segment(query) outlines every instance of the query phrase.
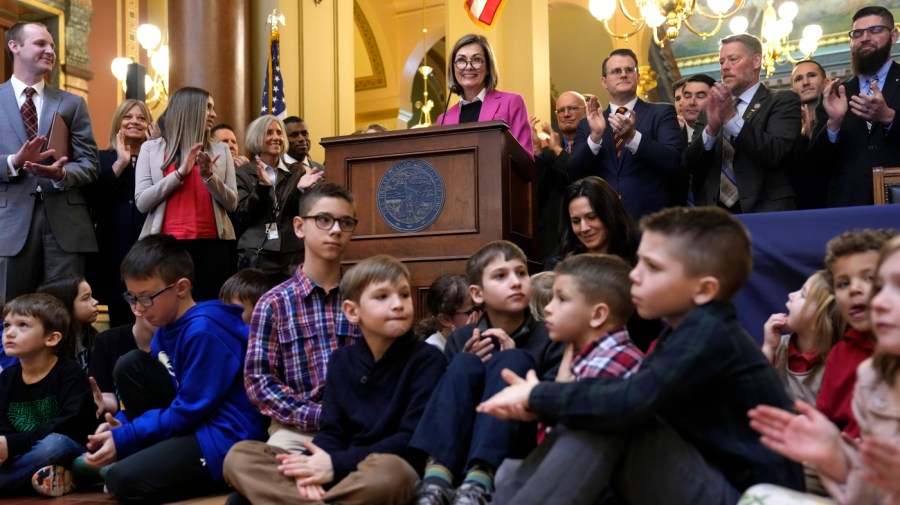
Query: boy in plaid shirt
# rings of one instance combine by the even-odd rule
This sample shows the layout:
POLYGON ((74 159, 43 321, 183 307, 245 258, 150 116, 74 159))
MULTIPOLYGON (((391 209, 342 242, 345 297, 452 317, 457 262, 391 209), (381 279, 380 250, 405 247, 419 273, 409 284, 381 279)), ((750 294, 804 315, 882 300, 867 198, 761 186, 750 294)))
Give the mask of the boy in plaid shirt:
POLYGON ((569 381, 597 377, 628 377, 638 369, 644 356, 631 340, 624 325, 635 311, 630 299, 629 265, 619 257, 605 254, 583 254, 568 258, 557 266, 552 291, 554 296, 545 308, 547 326, 551 340, 567 343, 566 349, 556 381, 569 381))

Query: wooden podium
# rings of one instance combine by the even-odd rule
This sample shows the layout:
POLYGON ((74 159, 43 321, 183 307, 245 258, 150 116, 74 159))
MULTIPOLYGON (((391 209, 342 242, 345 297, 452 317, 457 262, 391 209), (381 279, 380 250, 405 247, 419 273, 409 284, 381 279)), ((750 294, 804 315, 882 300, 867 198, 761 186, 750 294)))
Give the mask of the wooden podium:
POLYGON ((416 319, 426 315, 425 294, 430 283, 443 273, 465 273, 465 263, 471 254, 490 241, 504 239, 514 242, 530 257, 536 257, 536 218, 535 173, 533 161, 509 132, 503 120, 457 125, 326 138, 321 141, 326 151, 326 180, 348 187, 355 197, 359 222, 345 259, 349 265, 376 254, 389 254, 398 258, 409 267, 416 296, 416 319))

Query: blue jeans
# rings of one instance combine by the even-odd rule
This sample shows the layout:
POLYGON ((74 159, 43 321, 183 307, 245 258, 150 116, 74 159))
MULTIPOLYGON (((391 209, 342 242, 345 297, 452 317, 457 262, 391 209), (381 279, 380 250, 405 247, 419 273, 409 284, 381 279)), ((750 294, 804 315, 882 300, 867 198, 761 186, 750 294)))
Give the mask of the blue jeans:
POLYGON ((33 474, 42 467, 52 465, 70 466, 74 459, 86 451, 85 446, 77 443, 67 436, 56 433, 52 433, 39 440, 27 453, 8 459, 0 468, 0 493, 5 494, 19 492, 25 489, 30 489, 30 480, 33 474))
POLYGON ((507 386, 500 374, 505 367, 523 377, 528 370, 535 368, 535 358, 527 352, 517 348, 497 353, 485 364, 474 354, 461 352, 455 356, 433 392, 410 443, 410 447, 421 450, 449 469, 455 476, 459 476, 476 462, 486 463, 496 470, 505 457, 523 457, 534 447, 535 441, 534 423, 519 423, 515 421, 504 421, 485 414, 476 414, 475 407, 507 386))

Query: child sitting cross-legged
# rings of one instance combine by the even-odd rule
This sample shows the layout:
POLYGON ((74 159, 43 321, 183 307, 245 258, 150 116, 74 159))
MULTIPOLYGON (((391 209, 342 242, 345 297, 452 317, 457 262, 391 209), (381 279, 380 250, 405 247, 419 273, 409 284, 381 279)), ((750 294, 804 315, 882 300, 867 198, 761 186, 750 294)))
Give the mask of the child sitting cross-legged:
MULTIPOLYGON (((343 503, 407 505, 424 462, 422 455, 410 450, 409 441, 435 385, 447 364, 437 348, 418 340, 411 330, 413 317, 412 292, 407 268, 393 257, 380 255, 362 261, 347 271, 342 280, 343 310, 347 318, 362 330, 362 342, 335 350, 331 355, 325 385, 321 427, 311 442, 305 441, 305 454, 292 453, 280 447, 252 441, 237 443, 227 456, 225 470, 227 481, 253 504, 343 503)), ((240 503, 240 499, 233 494, 228 503, 240 503)))
POLYGON ((540 382, 533 371, 524 379, 504 370, 508 387, 478 407, 478 411, 503 418, 555 420, 561 423, 523 463, 518 472, 527 472, 548 452, 565 455, 560 465, 539 465, 540 475, 511 478, 509 482, 522 482, 521 487, 503 485, 496 494, 494 504, 591 504, 611 488, 619 502, 634 504, 735 504, 744 488, 765 481, 803 490, 802 467, 764 447, 750 426, 745 412, 760 403, 787 409, 790 402, 771 365, 739 323, 730 300, 750 275, 751 266, 750 239, 744 227, 725 210, 709 207, 667 209, 644 217, 637 264, 631 272, 631 298, 642 318, 661 318, 669 325, 635 374, 628 377, 600 377, 574 382, 540 382))
POLYGON ((0 372, 0 494, 19 493, 31 485, 41 494, 48 496, 60 496, 75 489, 71 474, 66 468, 85 450, 84 442, 96 426, 95 407, 88 381, 81 368, 73 359, 56 355, 69 325, 69 311, 60 300, 49 294, 29 294, 18 297, 7 304, 3 312, 3 347, 7 354, 18 358, 19 362, 0 372))
POLYGON ((115 418, 107 412, 105 422, 89 437, 87 463, 96 467, 110 466, 106 475, 106 490, 122 503, 161 503, 221 492, 227 489, 222 478, 223 460, 229 448, 240 440, 261 439, 265 432, 265 418, 250 404, 243 386, 242 367, 246 350, 248 329, 241 319, 242 308, 214 300, 196 303, 192 297, 193 263, 183 245, 171 235, 158 234, 145 237, 135 244, 121 263, 121 273, 127 288, 125 298, 135 313, 157 328, 151 343, 151 353, 134 350, 119 358, 113 375, 124 407, 115 418), (168 389, 150 386, 167 382, 175 387, 168 389))
POLYGON ((547 380, 555 379, 563 351, 562 344, 549 340, 546 326, 534 320, 529 307, 531 289, 525 255, 519 247, 509 241, 495 241, 487 244, 473 254, 467 262, 466 269, 473 301, 485 309, 478 323, 466 325, 452 332, 444 349, 450 365, 436 388, 410 444, 429 455, 424 477, 416 492, 416 503, 421 505, 478 504, 490 500, 495 472, 505 458, 522 457, 536 445, 537 424, 500 420, 474 412, 477 404, 505 387, 499 371, 508 368, 523 374, 532 368, 547 380))

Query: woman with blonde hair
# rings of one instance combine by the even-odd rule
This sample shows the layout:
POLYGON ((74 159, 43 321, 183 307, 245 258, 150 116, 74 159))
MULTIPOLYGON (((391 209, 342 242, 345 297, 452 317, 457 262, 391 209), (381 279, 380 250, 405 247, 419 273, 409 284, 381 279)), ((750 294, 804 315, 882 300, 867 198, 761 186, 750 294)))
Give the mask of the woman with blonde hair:
POLYGON ((259 268, 282 281, 293 274, 291 266, 299 264, 303 251, 303 242, 293 232, 293 218, 299 214, 299 199, 300 193, 323 178, 321 169, 313 168, 307 173, 301 163, 286 164, 282 158, 289 146, 283 122, 275 116, 264 115, 251 122, 246 133, 246 150, 255 156, 251 161, 237 168, 237 185, 239 201, 234 215, 238 228, 242 230, 238 242, 239 266, 259 268))
POLYGON ((143 143, 138 161, 135 199, 138 209, 148 214, 140 236, 166 232, 182 242, 194 261, 194 298, 198 300, 215 299, 221 286, 234 270, 226 241, 235 239, 234 228, 227 213, 236 209, 238 201, 233 160, 227 144, 210 140, 209 132, 216 117, 214 101, 207 91, 198 88, 186 87, 178 90, 172 95, 162 121, 160 138, 143 143))
POLYGON ((447 75, 449 90, 460 95, 460 101, 438 118, 437 125, 448 125, 480 121, 503 120, 508 124, 510 132, 529 156, 533 159, 532 133, 527 110, 523 99, 519 94, 497 91, 499 76, 493 51, 487 38, 481 35, 469 34, 463 36, 455 43, 449 59, 447 75))
POLYGON ((132 323, 133 319, 130 309, 120 295, 126 288, 120 279, 118 267, 130 248, 138 240, 147 215, 136 207, 134 196, 137 158, 144 142, 158 136, 158 131, 152 123, 153 118, 145 102, 134 99, 126 99, 116 108, 111 125, 107 149, 99 152, 100 173, 98 180, 83 190, 89 203, 100 252, 87 258, 86 277, 93 288, 97 299, 108 306, 111 327, 132 323))

